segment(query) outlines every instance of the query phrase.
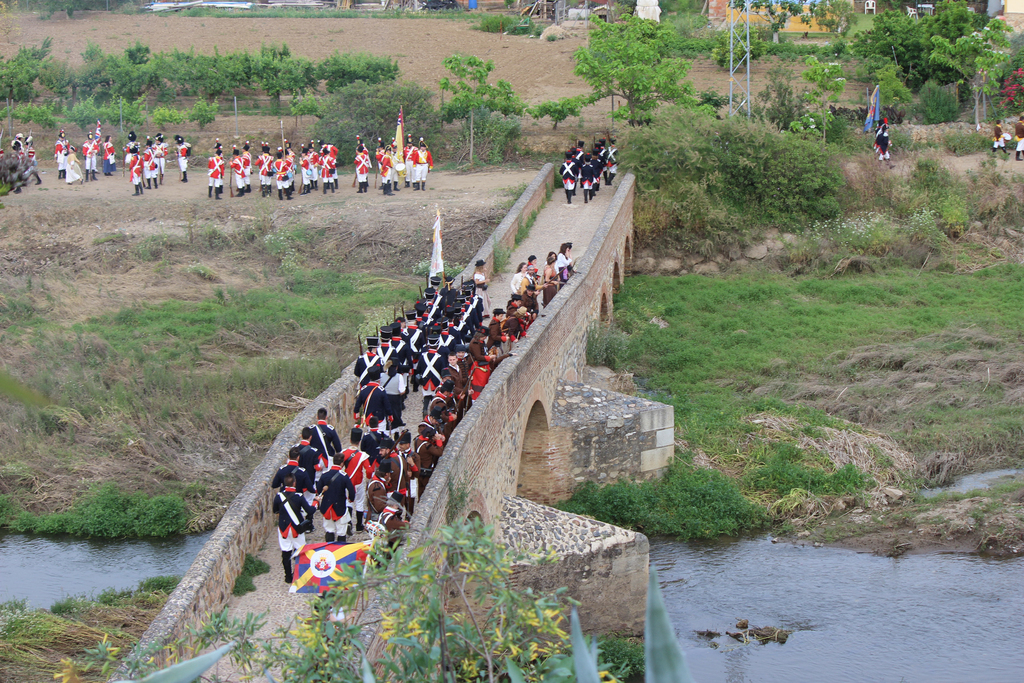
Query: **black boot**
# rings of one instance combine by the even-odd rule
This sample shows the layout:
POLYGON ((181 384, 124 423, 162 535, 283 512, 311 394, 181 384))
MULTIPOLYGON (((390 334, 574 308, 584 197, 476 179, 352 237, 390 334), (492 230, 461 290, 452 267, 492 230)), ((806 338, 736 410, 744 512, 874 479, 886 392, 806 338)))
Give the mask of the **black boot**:
POLYGON ((143 187, 141 181, 137 184, 138 190, 140 195, 142 195, 144 194, 143 187))
POLYGON ((213 196, 213 190, 214 190, 213 186, 209 186, 208 189, 208 198, 212 198, 213 196))
POLYGON ((138 185, 136 185, 134 194, 131 196, 140 196, 139 188, 138 185))
POLYGON ((187 175, 187 171, 184 171, 183 174, 182 181, 183 183, 187 183, 188 181, 187 175))
POLYGON ((292 200, 293 187, 290 187, 285 190, 285 199, 288 200, 292 200))
POLYGON ((282 557, 282 565, 284 569, 285 577, 285 582, 289 584, 293 582, 291 551, 282 551, 281 555, 282 557))
POLYGON ((152 181, 152 189, 157 189, 159 183, 157 178, 153 178, 152 181))
POLYGON ((584 199, 585 204, 588 203, 590 195, 590 191, 585 189, 584 189, 583 193, 584 199))
POLYGON ((336 188, 337 190, 338 185, 337 181, 333 181, 329 184, 331 185, 331 190, 332 194, 335 193, 336 188))
POLYGON ((610 177, 609 184, 610 186, 614 180, 616 174, 614 173, 610 173, 610 177))
POLYGON ((94 169, 92 172, 92 180, 95 181, 97 180, 96 174, 96 170, 94 169))
POLYGON ((364 512, 360 511, 356 511, 356 532, 362 532, 365 530, 363 524, 364 512))
POLYGON ((278 191, 278 195, 279 201, 282 201, 284 199, 283 194, 283 190, 279 188, 278 191))
POLYGON ((219 200, 222 199, 221 194, 222 196, 223 190, 223 186, 220 186, 215 188, 215 200, 219 200))
POLYGON ((325 183, 322 189, 322 194, 326 195, 328 189, 326 183, 325 183))
POLYGON ((325 532, 325 542, 330 543, 334 542, 335 538, 335 534, 330 532, 325 532))
POLYGON ((405 182, 405 186, 406 188, 410 187, 410 181, 408 178, 408 176, 406 176, 405 182))
POLYGON ((567 204, 571 204, 572 195, 572 191, 570 190, 565 190, 565 192, 567 199, 567 204))

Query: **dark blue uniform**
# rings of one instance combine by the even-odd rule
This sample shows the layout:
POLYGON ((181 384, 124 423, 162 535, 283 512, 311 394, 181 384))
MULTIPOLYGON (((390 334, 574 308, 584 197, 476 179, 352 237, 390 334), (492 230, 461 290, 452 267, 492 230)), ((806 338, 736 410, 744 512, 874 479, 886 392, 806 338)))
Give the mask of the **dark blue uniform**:
POLYGON ((271 488, 284 488, 284 477, 290 473, 294 474, 296 482, 295 487, 296 491, 300 493, 307 491, 311 493, 314 492, 313 484, 305 470, 300 467, 297 461, 289 460, 286 465, 279 469, 272 481, 271 488))
POLYGON ((333 456, 343 450, 340 439, 335 428, 324 420, 318 420, 317 423, 310 427, 312 434, 310 440, 310 446, 314 448, 319 454, 324 454, 329 462, 333 462, 333 456), (326 443, 321 442, 320 434, 326 443))
POLYGON ((387 394, 377 381, 373 381, 366 384, 360 391, 355 401, 353 419, 358 422, 362 418, 376 417, 381 425, 386 424, 386 418, 393 417, 393 411, 387 394))

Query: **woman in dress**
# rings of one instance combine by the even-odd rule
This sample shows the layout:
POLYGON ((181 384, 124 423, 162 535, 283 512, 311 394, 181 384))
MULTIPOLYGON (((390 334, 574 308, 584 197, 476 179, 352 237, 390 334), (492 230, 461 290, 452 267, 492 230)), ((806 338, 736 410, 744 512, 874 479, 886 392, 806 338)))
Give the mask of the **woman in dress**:
POLYGON ((555 265, 560 281, 564 284, 572 273, 574 263, 571 255, 572 243, 568 242, 561 245, 557 256, 555 265))
POLYGON ((70 185, 75 182, 83 181, 82 171, 78 162, 75 147, 70 144, 65 152, 65 177, 66 183, 70 185))
POLYGON ((517 271, 512 277, 510 281, 510 286, 511 294, 522 294, 521 290, 526 288, 523 281, 526 276, 526 272, 527 266, 526 262, 523 262, 518 265, 517 271))

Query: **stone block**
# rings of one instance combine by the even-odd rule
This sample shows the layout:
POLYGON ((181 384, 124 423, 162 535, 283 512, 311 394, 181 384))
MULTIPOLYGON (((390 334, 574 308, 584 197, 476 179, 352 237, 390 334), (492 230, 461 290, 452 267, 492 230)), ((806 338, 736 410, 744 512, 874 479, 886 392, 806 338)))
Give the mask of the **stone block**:
POLYGON ((641 413, 641 431, 648 432, 674 427, 674 412, 672 406, 662 406, 654 410, 645 411, 641 413))
POLYGON ((658 448, 646 450, 641 452, 641 472, 647 472, 663 468, 667 466, 674 451, 672 445, 658 448))
POLYGON ((624 419, 620 416, 616 416, 607 418, 606 426, 611 429, 614 428, 618 428, 624 426, 624 419))
POLYGON ((674 446, 674 428, 667 428, 656 431, 656 447, 674 446))

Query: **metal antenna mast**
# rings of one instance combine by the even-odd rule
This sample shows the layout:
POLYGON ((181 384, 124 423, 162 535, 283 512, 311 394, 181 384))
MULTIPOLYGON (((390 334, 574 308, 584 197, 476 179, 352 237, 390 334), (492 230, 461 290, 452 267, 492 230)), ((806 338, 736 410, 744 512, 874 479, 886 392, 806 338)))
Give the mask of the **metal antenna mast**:
POLYGON ((729 47, 730 51, 729 106, 729 115, 733 116, 745 109, 746 117, 750 116, 750 0, 730 0, 729 7, 729 24, 730 32, 729 47), (737 47, 743 51, 743 56, 737 61, 736 54, 737 47), (742 78, 745 72, 745 80, 737 80, 738 75, 742 78), (742 2, 742 10, 737 9, 742 2))

